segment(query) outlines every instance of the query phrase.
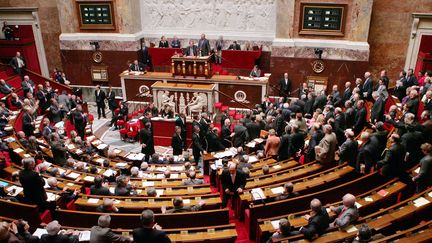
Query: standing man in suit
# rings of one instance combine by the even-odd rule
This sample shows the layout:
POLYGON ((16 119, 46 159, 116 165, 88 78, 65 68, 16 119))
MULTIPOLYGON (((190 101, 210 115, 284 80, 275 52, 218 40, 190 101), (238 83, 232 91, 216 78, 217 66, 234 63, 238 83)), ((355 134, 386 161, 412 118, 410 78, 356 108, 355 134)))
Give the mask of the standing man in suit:
POLYGON ((326 210, 318 199, 314 199, 310 202, 311 214, 304 215, 304 217, 308 222, 307 226, 302 226, 299 230, 300 233, 304 234, 306 238, 310 240, 319 235, 323 234, 325 230, 329 227, 330 219, 328 214, 326 210))
POLYGON ((149 51, 148 47, 144 45, 146 44, 144 42, 142 39, 142 46, 140 52, 141 58, 141 62, 144 66, 146 68, 151 66, 151 58, 148 51, 149 51))
POLYGON ((346 141, 340 146, 339 151, 340 162, 348 162, 350 166, 355 167, 356 163, 356 159, 358 150, 358 143, 354 138, 354 132, 350 129, 346 129, 345 132, 346 141))
POLYGON ((224 47, 224 43, 223 36, 219 36, 219 39, 216 41, 215 46, 215 52, 216 50, 215 57, 215 63, 217 64, 221 64, 222 62, 222 50, 224 47))
POLYGON ((384 84, 387 90, 388 88, 389 82, 389 78, 388 78, 386 70, 382 69, 384 70, 381 70, 380 75, 380 79, 382 79, 384 84))
POLYGON ((355 205, 356 201, 356 199, 354 195, 350 194, 345 194, 342 199, 343 199, 343 205, 336 207, 330 206, 330 210, 336 214, 337 215, 335 220, 330 224, 332 227, 337 226, 335 227, 343 228, 353 223, 358 219, 359 215, 357 206, 355 205))
POLYGON ((344 104, 346 100, 349 100, 352 94, 351 85, 350 81, 345 83, 345 88, 342 98, 342 103, 344 104))
POLYGON ((100 119, 102 114, 103 118, 106 118, 105 111, 105 103, 106 95, 104 91, 102 90, 101 89, 100 85, 98 85, 96 86, 95 95, 95 99, 97 107, 98 117, 98 119, 100 119))
POLYGON ((421 145, 421 149, 424 155, 425 155, 420 161, 420 170, 418 174, 414 177, 412 179, 417 185, 416 192, 419 193, 423 191, 427 188, 432 185, 432 145, 428 143, 425 143, 421 145))
POLYGON ((241 50, 241 48, 240 44, 237 43, 237 41, 235 41, 231 44, 230 45, 228 49, 229 50, 241 50))
POLYGON ((109 86, 107 96, 108 106, 112 113, 112 117, 116 116, 114 115, 116 114, 114 114, 117 107, 117 104, 115 98, 115 93, 113 91, 111 86, 109 86))
POLYGON ((182 129, 181 127, 177 126, 175 128, 175 132, 172 137, 171 145, 173 149, 173 155, 176 156, 181 155, 183 151, 184 145, 184 141, 181 135, 182 129))
MULTIPOLYGON (((237 166, 235 163, 231 163, 233 164, 230 164, 228 170, 226 169, 222 172, 221 177, 221 181, 223 190, 223 194, 222 207, 224 208, 227 206, 228 198, 232 198, 237 197, 242 193, 244 188, 246 184, 246 178, 243 172, 237 170, 237 166)), ((234 200, 232 200, 233 205, 234 204, 234 200)))
POLYGON ((22 162, 24 169, 20 171, 19 176, 19 180, 23 188, 24 194, 24 199, 29 203, 38 205, 38 206, 42 213, 47 207, 47 196, 44 188, 45 182, 43 178, 36 172, 34 171, 35 163, 34 158, 23 158, 22 162))
POLYGON ((223 122, 222 130, 221 135, 221 142, 225 148, 228 148, 233 146, 232 141, 232 136, 235 134, 231 132, 231 122, 229 118, 225 118, 225 119, 223 122))
POLYGON ((331 102, 334 107, 339 107, 341 105, 342 99, 340 95, 340 92, 338 91, 338 87, 337 85, 333 85, 332 90, 331 97, 331 99, 332 97, 331 102))
POLYGON ((323 138, 320 142, 315 148, 316 160, 322 163, 329 163, 333 161, 334 161, 335 154, 337 146, 337 141, 335 133, 332 132, 332 128, 331 125, 323 125, 323 129, 325 134, 323 138))
POLYGON ((243 123, 244 121, 242 118, 234 127, 234 134, 231 136, 233 137, 232 141, 232 145, 235 147, 241 147, 249 140, 249 136, 246 128, 243 123))
POLYGON ((359 100, 357 103, 357 110, 355 114, 353 129, 356 135, 360 133, 365 126, 367 121, 366 120, 367 116, 367 112, 365 107, 364 106, 364 102, 363 100, 359 100))
POLYGON ((202 153, 203 154, 207 154, 203 147, 202 140, 200 136, 200 128, 198 125, 194 125, 196 126, 193 126, 194 131, 192 135, 192 150, 195 163, 199 164, 202 153))
POLYGON ((368 100, 372 100, 373 82, 370 72, 365 72, 364 76, 365 78, 365 80, 361 89, 362 91, 363 97, 368 100))
POLYGON ((67 149, 65 146, 64 141, 61 140, 58 134, 59 133, 52 133, 50 139, 50 146, 52 151, 53 157, 53 163, 57 165, 62 166, 66 164, 67 160, 67 149))
POLYGON ((138 62, 138 60, 134 60, 134 61, 129 67, 129 71, 140 72, 144 72, 145 70, 145 65, 144 67, 143 63, 138 62))
POLYGON ((386 152, 384 159, 377 162, 377 167, 382 168, 381 173, 385 176, 391 178, 398 177, 402 175, 404 166, 404 160, 406 153, 405 146, 402 146, 400 136, 397 134, 392 134, 390 138, 391 143, 391 147, 386 152))
POLYGON ((154 221, 154 214, 152 210, 147 209, 142 212, 140 219, 141 219, 142 227, 134 229, 133 232, 133 238, 134 242, 139 243, 148 243, 152 242, 165 243, 170 243, 171 241, 165 232, 161 231, 162 228, 156 223, 154 221))
POLYGON ((151 156, 155 153, 154 144, 154 140, 153 133, 151 125, 151 122, 146 122, 145 125, 145 127, 140 130, 139 135, 141 143, 141 153, 145 154, 145 160, 148 161, 151 156))
POLYGON ((197 51, 197 47, 198 46, 194 45, 194 41, 192 40, 189 41, 189 46, 185 48, 184 53, 187 56, 197 56, 198 52, 197 51))
POLYGON ((209 40, 205 38, 205 34, 201 34, 201 37, 198 43, 198 50, 200 51, 200 55, 203 56, 208 56, 210 52, 210 45, 209 40))
POLYGON ((184 113, 180 113, 175 122, 175 125, 181 128, 181 137, 183 141, 183 147, 185 150, 187 146, 186 142, 187 140, 186 135, 187 133, 186 128, 187 130, 186 123, 186 117, 184 113))
POLYGON ((82 107, 81 105, 77 105, 75 110, 72 114, 73 122, 75 129, 77 133, 81 138, 83 140, 84 140, 85 132, 85 128, 87 124, 87 117, 82 111, 82 107))
POLYGON ((414 85, 418 85, 418 82, 416 77, 414 73, 414 70, 411 68, 409 68, 407 73, 406 80, 406 87, 409 87, 414 85))
POLYGON ((31 80, 30 80, 29 76, 25 75, 21 84, 22 88, 24 92, 24 96, 27 96, 27 93, 34 93, 35 85, 33 81, 31 80))
POLYGON ((10 64, 12 67, 15 73, 21 75, 21 76, 24 75, 24 69, 26 65, 25 62, 24 58, 22 57, 20 52, 16 52, 16 56, 11 59, 10 64))
POLYGON ((371 122, 374 123, 385 120, 384 119, 384 114, 385 102, 382 96, 379 95, 377 91, 372 92, 372 96, 375 101, 372 107, 371 112, 371 122))
POLYGON ((22 117, 22 130, 25 134, 28 137, 33 135, 34 133, 34 121, 32 112, 32 108, 28 106, 27 105, 24 109, 25 111, 22 117))
POLYGON ((103 215, 101 215, 98 219, 98 224, 97 226, 93 226, 90 230, 90 243, 102 243, 121 242, 132 242, 132 238, 126 237, 114 234, 110 228, 111 216, 107 214, 103 215))
POLYGON ((173 36, 173 38, 171 42, 171 48, 181 48, 181 44, 179 38, 178 40, 177 36, 173 36))
POLYGON ((280 96, 285 97, 289 97, 291 94, 291 88, 292 82, 288 77, 288 73, 284 73, 284 77, 279 81, 280 91, 280 96))
POLYGON ((272 156, 270 157, 276 158, 278 154, 278 150, 280 143, 280 138, 276 135, 276 131, 273 129, 272 128, 269 132, 269 137, 268 135, 267 141, 264 148, 265 152, 265 154, 267 157, 272 156))

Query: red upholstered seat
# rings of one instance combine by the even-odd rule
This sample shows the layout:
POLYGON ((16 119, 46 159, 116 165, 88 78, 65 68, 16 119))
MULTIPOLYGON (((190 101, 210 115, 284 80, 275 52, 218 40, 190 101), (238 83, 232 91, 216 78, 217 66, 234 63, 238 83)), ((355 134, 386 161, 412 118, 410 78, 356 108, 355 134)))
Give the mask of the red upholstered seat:
POLYGON ((228 115, 234 117, 236 113, 236 111, 234 110, 229 110, 228 113, 228 115))
POLYGON ((221 108, 223 104, 220 102, 216 102, 215 101, 214 106, 216 109, 220 109, 221 108))
POLYGON ((123 120, 117 120, 116 123, 117 126, 120 127, 124 127, 125 121, 123 120))
POLYGON ((243 118, 243 114, 239 113, 235 115, 234 118, 235 120, 239 120, 243 118))
POLYGON ((120 108, 116 108, 115 111, 117 113, 121 112, 120 111, 120 108))
POLYGON ((223 106, 222 105, 221 110, 224 111, 228 110, 229 107, 227 106, 223 106))
POLYGON ((127 137, 130 139, 135 140, 138 134, 139 128, 139 123, 135 123, 131 125, 130 125, 127 133, 127 137))

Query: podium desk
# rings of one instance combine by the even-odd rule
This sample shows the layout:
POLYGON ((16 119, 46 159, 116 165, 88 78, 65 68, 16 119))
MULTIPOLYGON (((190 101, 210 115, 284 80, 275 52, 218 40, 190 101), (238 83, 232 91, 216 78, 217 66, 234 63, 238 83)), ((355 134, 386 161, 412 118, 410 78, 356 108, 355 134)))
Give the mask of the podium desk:
POLYGON ((209 78, 211 75, 211 67, 210 60, 211 56, 186 56, 174 55, 173 57, 172 55, 171 72, 173 77, 178 76, 186 77, 187 76, 194 77, 209 78))

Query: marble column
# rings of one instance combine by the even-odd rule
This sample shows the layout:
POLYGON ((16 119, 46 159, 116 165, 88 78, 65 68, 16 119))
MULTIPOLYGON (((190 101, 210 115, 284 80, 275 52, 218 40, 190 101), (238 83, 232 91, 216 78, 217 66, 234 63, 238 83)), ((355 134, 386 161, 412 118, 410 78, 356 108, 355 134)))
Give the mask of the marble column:
POLYGON ((351 23, 350 40, 352 41, 367 42, 369 33, 370 23, 372 12, 373 0, 353 0, 352 8, 352 12, 351 16, 346 16, 347 18, 351 18, 351 23))

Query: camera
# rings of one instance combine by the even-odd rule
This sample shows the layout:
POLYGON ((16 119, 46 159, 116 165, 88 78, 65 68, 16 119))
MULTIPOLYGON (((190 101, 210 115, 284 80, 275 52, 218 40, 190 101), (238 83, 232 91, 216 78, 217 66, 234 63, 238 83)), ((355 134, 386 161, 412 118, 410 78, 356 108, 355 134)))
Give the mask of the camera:
POLYGON ((97 51, 100 47, 99 42, 95 41, 91 42, 90 41, 90 45, 94 45, 94 46, 97 51))
POLYGON ((319 58, 317 59, 322 59, 323 49, 317 48, 314 49, 315 55, 319 58))

